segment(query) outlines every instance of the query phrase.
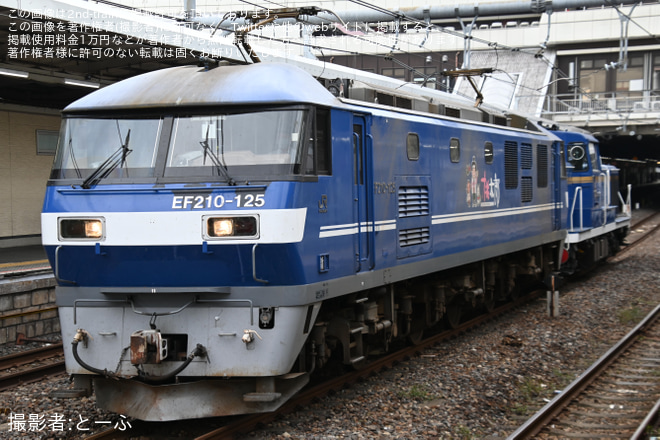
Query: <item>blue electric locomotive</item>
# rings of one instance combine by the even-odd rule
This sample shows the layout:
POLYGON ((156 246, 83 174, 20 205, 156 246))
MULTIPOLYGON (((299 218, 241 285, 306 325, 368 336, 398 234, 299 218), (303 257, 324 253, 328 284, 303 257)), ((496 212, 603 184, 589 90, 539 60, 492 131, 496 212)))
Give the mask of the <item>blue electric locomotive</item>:
POLYGON ((100 407, 144 420, 166 420, 269 411, 278 407, 307 382, 311 371, 334 359, 359 368, 371 349, 386 349, 394 339, 417 339, 425 329, 445 319, 455 326, 464 307, 491 307, 495 301, 516 295, 522 285, 538 282, 559 269, 566 231, 565 179, 559 138, 530 121, 482 112, 452 101, 417 102, 398 97, 401 108, 343 98, 333 96, 314 77, 289 64, 266 63, 210 69, 188 66, 156 71, 126 80, 90 94, 65 109, 57 153, 46 194, 42 218, 43 241, 58 281, 57 295, 63 338, 74 342, 65 351, 66 365, 78 388, 95 391, 100 407))

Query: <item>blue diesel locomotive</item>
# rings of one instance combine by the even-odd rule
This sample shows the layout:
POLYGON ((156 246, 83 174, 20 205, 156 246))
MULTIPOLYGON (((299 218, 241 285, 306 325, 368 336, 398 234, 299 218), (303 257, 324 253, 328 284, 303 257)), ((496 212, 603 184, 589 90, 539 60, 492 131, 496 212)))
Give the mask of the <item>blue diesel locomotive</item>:
POLYGON ((42 217, 43 242, 58 281, 57 296, 63 339, 73 343, 65 351, 66 366, 78 388, 95 392, 99 407, 144 420, 165 420, 272 411, 307 383, 311 372, 334 360, 358 368, 372 350, 386 350, 394 340, 417 340, 425 329, 444 320, 456 326, 465 307, 491 307, 498 300, 514 297, 522 287, 559 271, 567 230, 568 216, 566 166, 561 138, 532 121, 458 105, 454 99, 419 102, 399 97, 399 107, 357 100, 334 96, 311 75, 290 64, 265 63, 208 69, 190 65, 152 72, 103 88, 65 108, 57 153, 47 188, 42 217))
POLYGON ((562 264, 562 273, 571 274, 577 271, 591 268, 604 259, 618 252, 629 231, 631 218, 631 191, 628 187, 626 200, 621 196, 619 185, 619 169, 602 163, 597 139, 589 133, 579 129, 566 127, 562 129, 556 126, 551 129, 563 142, 564 153, 567 160, 567 177, 568 185, 567 200, 568 214, 566 227, 568 232, 562 264))

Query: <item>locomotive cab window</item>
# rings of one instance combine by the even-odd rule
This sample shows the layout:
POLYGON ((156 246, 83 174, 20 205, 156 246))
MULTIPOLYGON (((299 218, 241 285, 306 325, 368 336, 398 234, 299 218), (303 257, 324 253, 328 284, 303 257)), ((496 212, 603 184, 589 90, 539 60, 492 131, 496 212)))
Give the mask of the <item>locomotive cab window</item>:
MULTIPOLYGON (((225 113, 183 116, 175 117, 172 130, 172 139, 165 169, 165 177, 178 176, 201 177, 217 176, 222 180, 229 181, 239 177, 279 178, 292 175, 300 175, 311 172, 319 165, 315 160, 315 144, 313 135, 315 127, 312 110, 296 108, 297 109, 277 109, 238 113, 225 113)), ((322 145, 325 157, 321 162, 325 173, 329 172, 326 146, 322 145)), ((320 130, 327 133, 327 129, 322 126, 320 130)), ((320 128, 316 125, 317 135, 320 128)))
POLYGON ((593 171, 594 170, 600 171, 602 169, 601 165, 600 158, 597 153, 597 149, 595 144, 593 142, 589 142, 588 147, 590 160, 593 171))
POLYGON ((414 133, 408 133, 407 138, 407 156, 409 161, 415 161, 419 160, 420 147, 418 134, 414 133))
POLYGON ((451 138, 450 141, 450 159, 452 163, 458 163, 460 160, 460 140, 457 138, 451 138))
POLYGON ((86 188, 105 179, 148 177, 154 177, 158 143, 163 125, 163 118, 124 118, 68 117, 62 123, 56 156, 51 173, 51 179, 82 179, 86 188))

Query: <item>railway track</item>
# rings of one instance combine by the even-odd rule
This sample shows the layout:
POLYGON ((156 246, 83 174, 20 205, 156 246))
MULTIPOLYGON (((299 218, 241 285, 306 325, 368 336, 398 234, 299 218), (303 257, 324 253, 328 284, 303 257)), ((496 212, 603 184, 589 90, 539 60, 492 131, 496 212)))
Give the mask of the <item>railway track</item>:
POLYGON ((657 422, 660 405, 660 334, 660 304, 641 322, 579 377, 512 434, 506 440, 518 440, 534 438, 545 439, 590 438, 611 438, 642 439, 653 422, 657 422))
POLYGON ((631 227, 631 233, 627 236, 628 245, 620 250, 617 254, 609 258, 608 261, 612 263, 620 261, 626 257, 630 252, 650 238, 654 233, 660 229, 660 213, 654 213, 638 221, 633 225, 631 227))
MULTIPOLYGON (((434 336, 423 341, 417 345, 384 358, 381 362, 370 364, 367 368, 352 373, 344 377, 307 389, 293 400, 284 405, 278 412, 237 418, 210 421, 206 420, 196 421, 193 425, 195 429, 190 429, 190 422, 186 425, 175 422, 145 423, 131 419, 132 427, 123 432, 115 429, 111 429, 84 437, 91 439, 102 439, 143 438, 161 438, 167 433, 189 431, 185 438, 209 439, 230 438, 253 431, 258 426, 269 423, 287 413, 295 411, 309 403, 343 388, 352 383, 360 381, 369 376, 377 373, 381 370, 414 356, 428 347, 468 331, 486 321, 494 319, 512 308, 524 303, 526 299, 522 298, 515 303, 496 310, 494 314, 480 317, 465 323, 458 328, 434 336)), ((652 216, 644 220, 649 223, 652 216)), ((639 228, 639 223, 632 228, 639 228)))
POLYGON ((267 423, 286 413, 291 412, 331 393, 336 392, 352 384, 365 379, 385 369, 391 368, 395 365, 421 353, 425 349, 469 331, 539 297, 541 292, 537 291, 497 308, 490 313, 479 316, 460 325, 456 328, 440 332, 422 340, 419 344, 407 347, 370 363, 363 368, 309 388, 284 405, 275 413, 254 415, 243 418, 218 429, 197 437, 196 440, 212 440, 233 438, 238 434, 245 434, 251 431, 258 425, 267 423))
POLYGON ((64 359, 62 348, 62 343, 57 343, 51 345, 6 356, 0 358, 0 391, 5 391, 21 384, 35 382, 47 377, 63 373, 65 372, 64 359))

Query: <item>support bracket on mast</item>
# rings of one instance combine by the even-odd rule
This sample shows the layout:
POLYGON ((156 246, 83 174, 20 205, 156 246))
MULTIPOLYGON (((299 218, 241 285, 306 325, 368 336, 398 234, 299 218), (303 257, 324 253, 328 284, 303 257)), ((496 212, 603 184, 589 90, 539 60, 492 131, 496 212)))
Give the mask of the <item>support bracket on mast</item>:
POLYGON ((459 70, 447 71, 439 72, 442 74, 440 75, 456 78, 461 76, 465 77, 472 87, 476 93, 477 97, 476 96, 475 107, 479 107, 483 101, 484 98, 483 95, 476 85, 472 77, 475 76, 482 76, 487 73, 491 73, 495 70, 492 68, 480 68, 478 69, 463 69, 459 70))

